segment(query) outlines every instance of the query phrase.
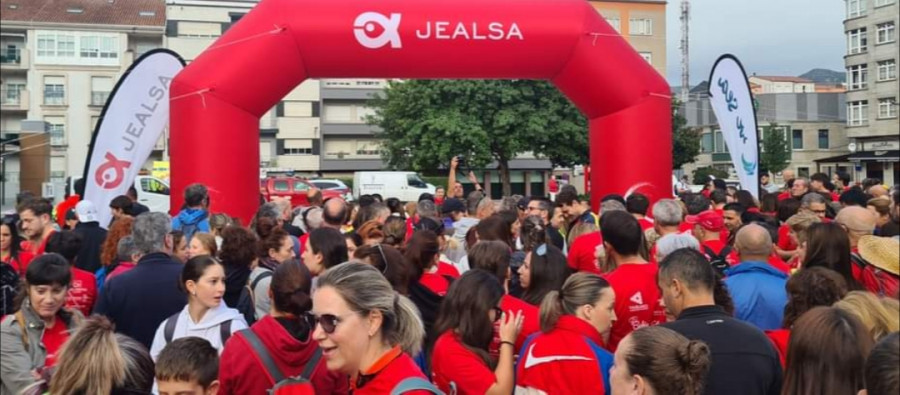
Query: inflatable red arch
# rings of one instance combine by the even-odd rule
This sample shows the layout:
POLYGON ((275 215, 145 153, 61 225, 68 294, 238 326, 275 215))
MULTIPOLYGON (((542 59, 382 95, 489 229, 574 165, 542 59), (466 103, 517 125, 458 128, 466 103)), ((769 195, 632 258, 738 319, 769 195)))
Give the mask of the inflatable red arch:
POLYGON ((369 0, 263 0, 173 79, 171 91, 171 153, 172 208, 174 212, 183 203, 182 190, 191 183, 200 182, 210 187, 212 210, 250 219, 258 205, 258 119, 306 78, 506 79, 545 79, 553 82, 590 120, 591 203, 597 208, 600 197, 612 193, 625 194, 639 189, 653 200, 671 196, 671 141, 670 88, 661 76, 583 0, 369 0))

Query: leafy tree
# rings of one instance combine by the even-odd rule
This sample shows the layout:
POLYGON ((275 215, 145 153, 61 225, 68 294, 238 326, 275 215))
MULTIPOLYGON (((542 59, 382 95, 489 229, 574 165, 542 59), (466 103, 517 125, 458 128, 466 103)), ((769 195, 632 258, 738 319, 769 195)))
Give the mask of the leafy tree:
POLYGON ((726 179, 729 174, 728 172, 711 166, 696 168, 693 173, 693 184, 698 185, 705 185, 709 180, 710 174, 718 179, 726 179))
POLYGON ((683 165, 695 162, 696 158, 700 152, 700 142, 701 134, 699 129, 687 127, 687 119, 679 113, 681 102, 673 97, 672 104, 672 110, 673 152, 672 156, 673 160, 673 169, 680 169, 683 165))
POLYGON ((556 166, 568 166, 588 162, 588 143, 587 124, 583 116, 557 89, 547 82, 531 80, 410 80, 390 82, 386 90, 370 102, 376 113, 366 120, 383 130, 376 135, 382 142, 382 156, 390 168, 420 171, 432 171, 446 165, 454 155, 462 155, 469 168, 482 168, 496 160, 505 196, 511 194, 509 161, 526 151, 548 159, 556 166))
POLYGON ((775 123, 771 123, 763 129, 762 144, 762 149, 760 153, 760 169, 776 173, 781 171, 788 167, 791 159, 791 151, 787 137, 781 128, 775 123))

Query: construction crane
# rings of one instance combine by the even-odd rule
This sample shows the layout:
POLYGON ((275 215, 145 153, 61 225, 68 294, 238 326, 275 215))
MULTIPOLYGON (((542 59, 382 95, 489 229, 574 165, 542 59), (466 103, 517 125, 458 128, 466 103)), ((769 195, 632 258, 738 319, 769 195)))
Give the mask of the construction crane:
POLYGON ((689 0, 681 0, 681 12, 680 16, 681 26, 681 39, 680 43, 681 55, 681 75, 682 79, 681 84, 681 92, 680 99, 682 103, 688 103, 690 87, 689 82, 689 14, 690 4, 689 0))

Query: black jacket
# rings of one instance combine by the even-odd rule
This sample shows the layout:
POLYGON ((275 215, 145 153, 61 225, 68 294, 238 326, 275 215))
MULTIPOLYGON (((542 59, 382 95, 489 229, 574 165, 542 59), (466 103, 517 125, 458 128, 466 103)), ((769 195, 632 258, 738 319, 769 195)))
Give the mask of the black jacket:
POLYGON ((116 331, 129 336, 140 342, 150 349, 157 328, 165 319, 183 309, 187 301, 185 293, 179 288, 179 280, 183 266, 164 253, 153 253, 143 256, 134 268, 126 272, 106 281, 93 313, 105 315, 115 324, 116 331))
POLYGON ((76 234, 80 235, 82 239, 82 245, 76 259, 75 266, 80 269, 94 273, 101 267, 101 257, 102 246, 107 236, 107 230, 100 227, 98 222, 89 222, 85 223, 78 223, 73 230, 76 234))
POLYGON ((234 308, 236 307, 243 289, 248 285, 248 281, 252 270, 248 266, 238 265, 233 265, 228 262, 225 262, 225 271, 226 277, 225 281, 226 287, 225 293, 223 299, 227 306, 234 308))
POLYGON ((710 371, 707 376, 704 394, 709 395, 725 394, 730 395, 777 395, 781 393, 782 379, 782 369, 779 357, 772 343, 759 329, 731 317, 718 306, 701 306, 686 309, 681 313, 676 321, 664 324, 662 326, 672 329, 690 339, 705 341, 709 347, 712 355, 710 371))

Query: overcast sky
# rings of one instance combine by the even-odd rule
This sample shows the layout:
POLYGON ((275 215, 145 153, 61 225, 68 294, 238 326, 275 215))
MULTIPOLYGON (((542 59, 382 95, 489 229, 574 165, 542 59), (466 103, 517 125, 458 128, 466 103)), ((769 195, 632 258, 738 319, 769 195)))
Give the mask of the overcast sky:
MULTIPOLYGON (((845 41, 842 24, 845 12, 845 3, 841 0, 691 0, 690 39, 690 81, 692 85, 707 79, 714 62, 719 55, 729 53, 736 55, 749 74, 797 76, 814 68, 823 68, 839 71, 844 71, 845 41)), ((669 0, 667 7, 667 80, 674 86, 681 86, 680 15, 681 0, 669 0)))

